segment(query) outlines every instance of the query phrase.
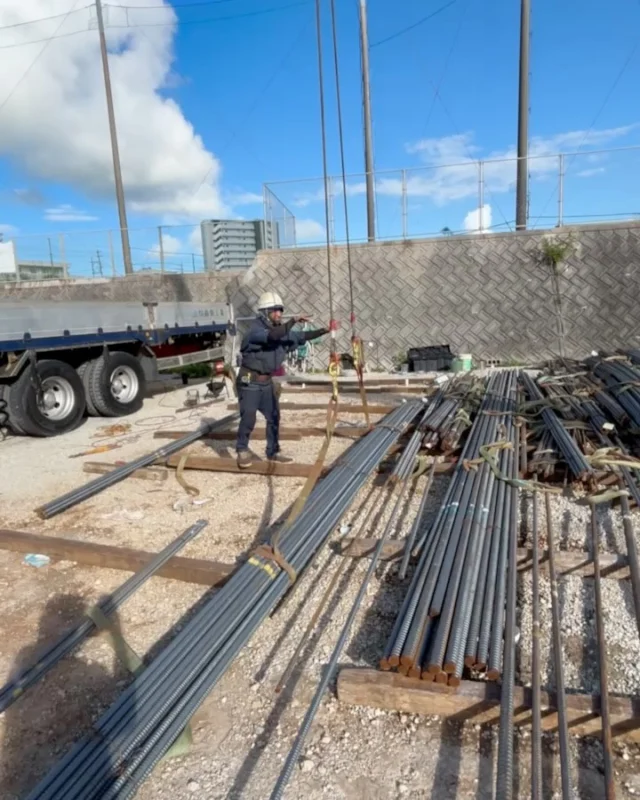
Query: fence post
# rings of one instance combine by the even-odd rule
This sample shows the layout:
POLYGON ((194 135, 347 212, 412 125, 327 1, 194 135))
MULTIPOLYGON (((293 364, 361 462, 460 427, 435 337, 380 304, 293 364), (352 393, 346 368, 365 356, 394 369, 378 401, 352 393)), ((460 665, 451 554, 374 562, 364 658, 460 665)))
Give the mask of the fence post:
POLYGON ((407 239, 408 233, 408 208, 407 185, 407 178, 406 169, 402 169, 402 187, 401 191, 402 201, 402 233, 403 239, 407 239))
POLYGON ((110 229, 108 232, 108 241, 112 273, 112 277, 115 278, 117 277, 117 272, 116 267, 115 256, 112 231, 110 229))
POLYGON ((65 280, 69 277, 68 272, 68 266, 66 261, 65 246, 65 234, 60 232, 59 237, 59 249, 60 259, 63 265, 63 274, 65 280))
POLYGON ((481 159, 478 163, 479 170, 478 171, 478 200, 479 204, 478 217, 478 224, 480 233, 484 230, 484 163, 481 159))
POLYGON ((165 270, 164 247, 163 242, 163 238, 162 225, 158 226, 159 247, 160 269, 163 274, 165 270))
MULTIPOLYGON (((267 185, 263 182, 263 213, 265 233, 264 237, 266 245, 269 241, 272 233, 269 226, 268 207, 268 190, 267 185)), ((272 243, 267 249, 272 249, 273 245, 272 243)))
POLYGON ((329 229, 328 234, 330 242, 335 243, 335 234, 334 203, 333 178, 329 177, 327 181, 328 184, 329 200, 328 204, 329 208, 329 229))
POLYGON ((565 173, 564 168, 564 154, 560 154, 558 167, 559 171, 558 182, 558 218, 557 227, 563 227, 564 203, 564 177, 565 173))

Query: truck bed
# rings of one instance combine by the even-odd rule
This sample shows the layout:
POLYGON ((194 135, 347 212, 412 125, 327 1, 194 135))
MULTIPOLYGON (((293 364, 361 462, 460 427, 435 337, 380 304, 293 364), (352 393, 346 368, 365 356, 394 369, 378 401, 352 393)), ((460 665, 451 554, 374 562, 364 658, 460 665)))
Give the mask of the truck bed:
POLYGON ((84 346, 95 344, 105 344, 136 340, 152 345, 161 344, 173 335, 203 332, 224 332, 230 321, 229 307, 222 303, 164 302, 155 304, 106 302, 20 303, 0 301, 0 352, 84 346))

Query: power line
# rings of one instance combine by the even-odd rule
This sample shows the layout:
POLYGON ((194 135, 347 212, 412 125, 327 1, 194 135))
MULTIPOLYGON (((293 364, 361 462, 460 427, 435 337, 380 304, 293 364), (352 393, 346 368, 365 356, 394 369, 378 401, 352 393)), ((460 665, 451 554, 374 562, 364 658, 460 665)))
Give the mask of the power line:
POLYGON ((56 29, 52 37, 46 39, 44 45, 29 65, 13 88, 5 98, 0 105, 0 112, 1 112, 19 87, 27 77, 35 65, 39 60, 51 42, 73 12, 76 11, 76 7, 81 0, 76 0, 73 7, 70 10, 64 17, 56 29))
MULTIPOLYGON (((170 8, 175 9, 208 6, 222 4, 222 3, 233 2, 233 0, 200 0, 197 2, 190 2, 178 4, 171 2, 170 8)), ((142 6, 132 6, 124 4, 106 3, 105 2, 104 7, 108 7, 135 10, 144 10, 148 9, 155 10, 169 7, 165 4, 153 4, 142 6)))
MULTIPOLYGON (((244 115, 241 122, 231 131, 231 135, 219 151, 221 155, 233 142, 238 136, 237 129, 244 126, 279 75, 282 70, 285 66, 302 39, 304 34, 310 26, 312 20, 306 20, 294 40, 291 46, 282 59, 277 65, 273 73, 261 89, 256 98, 244 115)), ((195 196, 205 183, 215 167, 211 167, 204 176, 194 193, 195 196)))
MULTIPOLYGON (((623 76, 634 57, 637 50, 640 45, 640 39, 638 39, 620 68, 602 102, 589 127, 585 133, 576 151, 571 158, 568 164, 565 165, 564 173, 565 177, 568 168, 578 155, 578 151, 582 148, 603 112, 623 76)), ((544 213, 556 192, 559 191, 560 180, 559 178, 555 186, 544 205, 541 212, 536 218, 533 223, 534 227, 544 213)))
POLYGON ((76 13, 87 9, 93 7, 92 3, 81 8, 72 10, 72 12, 67 12, 49 16, 2 26, 0 26, 0 31, 36 24, 47 21, 58 19, 63 17, 66 18, 72 13, 76 13))
MULTIPOLYGON (((250 18, 309 5, 312 0, 299 0, 301 1, 285 5, 277 6, 246 13, 194 20, 175 19, 170 22, 157 23, 121 24, 109 24, 105 25, 106 30, 127 29, 167 27, 215 23, 239 19, 250 18)), ((21 42, 5 45, 0 45, 0 50, 36 44, 69 37, 88 32, 90 29, 74 31, 57 35, 60 26, 52 36, 26 42, 21 42)))
POLYGON ((424 17, 412 24, 383 39, 376 42, 370 45, 370 49, 377 47, 401 36, 420 26, 426 22, 439 14, 451 6, 455 4, 456 0, 452 0, 435 11, 424 17))
POLYGON ((459 22, 453 38, 451 46, 446 57, 441 74, 435 89, 427 116, 424 129, 424 135, 425 137, 434 110, 438 94, 444 82, 450 61, 457 44, 463 25, 469 5, 469 0, 465 0, 459 22))

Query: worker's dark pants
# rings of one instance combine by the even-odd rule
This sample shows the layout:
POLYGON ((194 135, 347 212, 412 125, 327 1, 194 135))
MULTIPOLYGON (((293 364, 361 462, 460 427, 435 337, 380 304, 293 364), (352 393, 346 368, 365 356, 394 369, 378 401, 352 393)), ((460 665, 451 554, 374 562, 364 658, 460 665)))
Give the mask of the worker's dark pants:
POLYGON ((240 418, 236 447, 237 453, 248 450, 250 437, 255 426, 257 412, 262 413, 266 420, 266 433, 267 439, 266 454, 268 458, 275 456, 279 451, 279 428, 280 416, 278 395, 274 381, 245 383, 238 380, 237 387, 239 400, 240 418))

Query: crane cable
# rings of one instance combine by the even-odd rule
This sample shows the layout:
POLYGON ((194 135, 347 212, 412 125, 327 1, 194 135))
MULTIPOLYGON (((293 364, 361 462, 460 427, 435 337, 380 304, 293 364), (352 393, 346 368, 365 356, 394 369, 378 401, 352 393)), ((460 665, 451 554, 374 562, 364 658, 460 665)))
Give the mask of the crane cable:
POLYGON ((346 250, 350 303, 351 340, 353 359, 358 381, 362 405, 367 426, 371 428, 371 425, 363 374, 364 362, 364 352, 361 339, 357 334, 354 295, 354 285, 351 252, 348 205, 343 127, 337 35, 335 0, 331 0, 330 5, 332 33, 337 111, 337 115, 341 168, 342 190, 344 209, 346 250))

